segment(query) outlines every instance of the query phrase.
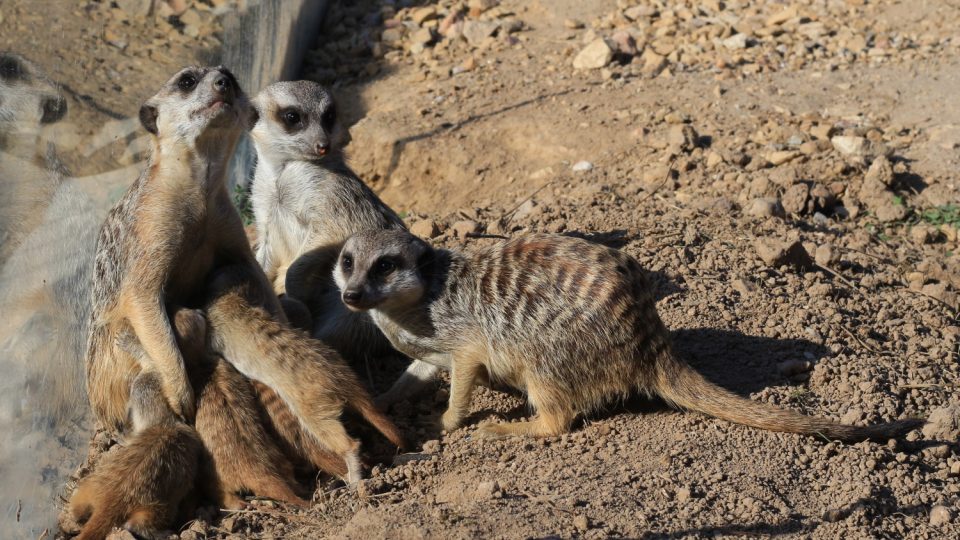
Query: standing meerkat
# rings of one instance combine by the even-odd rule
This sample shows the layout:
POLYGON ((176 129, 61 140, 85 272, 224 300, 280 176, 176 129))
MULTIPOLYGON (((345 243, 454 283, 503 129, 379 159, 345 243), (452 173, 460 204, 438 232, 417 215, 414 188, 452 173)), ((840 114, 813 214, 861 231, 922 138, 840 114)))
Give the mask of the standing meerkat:
POLYGON ((485 370, 490 377, 525 391, 536 414, 531 421, 481 425, 481 432, 487 435, 555 436, 568 431, 574 419, 636 392, 660 397, 676 407, 701 412, 724 420, 769 430, 822 436, 849 441, 898 437, 923 424, 922 420, 910 419, 863 427, 846 425, 748 400, 708 382, 673 352, 668 331, 657 314, 651 289, 637 260, 619 251, 568 236, 533 235, 501 242, 468 255, 432 247, 408 233, 397 231, 370 231, 353 236, 343 248, 335 274, 346 304, 355 310, 369 310, 378 326, 400 352, 452 370, 449 406, 442 418, 443 429, 456 430, 469 410, 472 389, 485 370))
POLYGON ((343 147, 348 138, 346 129, 340 121, 332 95, 319 84, 307 81, 274 83, 263 90, 252 100, 259 116, 250 133, 259 156, 252 188, 252 200, 258 235, 257 258, 278 293, 284 293, 306 304, 316 319, 311 334, 352 358, 389 351, 389 345, 365 314, 355 314, 344 308, 332 277, 333 268, 343 243, 354 233, 370 229, 405 229, 404 223, 344 162, 343 147))
POLYGON ((90 476, 80 481, 70 500, 70 511, 78 522, 85 521, 77 540, 103 540, 114 527, 121 526, 143 538, 166 538, 164 531, 172 528, 185 509, 181 507, 194 487, 203 445, 195 430, 177 419, 165 400, 159 378, 154 373, 144 371, 135 378, 130 395, 130 412, 133 434, 125 445, 105 455, 90 476))
POLYGON ((188 305, 203 291, 208 274, 219 264, 242 261, 248 250, 238 214, 233 207, 226 186, 226 169, 250 108, 232 73, 221 67, 187 67, 175 75, 140 110, 140 122, 153 136, 153 152, 148 166, 109 213, 98 236, 86 365, 88 392, 96 417, 107 428, 117 428, 122 422, 130 381, 142 368, 156 372, 173 411, 184 418, 193 418, 195 402, 182 356, 176 345, 165 305, 188 305), (117 335, 130 330, 143 349, 150 365, 144 366, 117 346, 117 335))

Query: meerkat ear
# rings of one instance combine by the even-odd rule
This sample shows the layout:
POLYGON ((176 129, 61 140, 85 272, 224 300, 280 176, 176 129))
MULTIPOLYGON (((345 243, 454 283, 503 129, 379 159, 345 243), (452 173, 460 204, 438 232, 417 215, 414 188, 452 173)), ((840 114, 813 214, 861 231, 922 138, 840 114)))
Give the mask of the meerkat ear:
POLYGON ((158 129, 157 125, 158 111, 157 107, 147 102, 140 108, 139 115, 140 122, 147 131, 155 135, 158 135, 158 129))
POLYGON ((423 251, 418 257, 416 263, 417 269, 425 281, 431 281, 433 278, 436 271, 435 268, 435 251, 430 245, 425 242, 418 240, 422 245, 423 251))

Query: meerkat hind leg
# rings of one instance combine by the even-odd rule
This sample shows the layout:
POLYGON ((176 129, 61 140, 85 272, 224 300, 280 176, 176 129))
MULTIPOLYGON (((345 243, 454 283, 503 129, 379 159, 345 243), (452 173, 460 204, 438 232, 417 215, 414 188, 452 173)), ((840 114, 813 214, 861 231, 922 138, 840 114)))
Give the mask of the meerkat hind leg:
POLYGON ((356 485, 362 478, 361 464, 359 457, 359 442, 349 436, 339 419, 325 419, 314 422, 311 432, 315 434, 318 442, 344 459, 347 467, 347 473, 346 482, 351 485, 356 485))
POLYGON ((569 431, 570 427, 577 416, 577 412, 563 402, 562 392, 551 391, 541 382, 528 380, 527 385, 528 398, 536 413, 531 420, 513 423, 494 423, 489 421, 482 423, 479 427, 480 436, 495 438, 514 436, 549 437, 560 435, 569 431))

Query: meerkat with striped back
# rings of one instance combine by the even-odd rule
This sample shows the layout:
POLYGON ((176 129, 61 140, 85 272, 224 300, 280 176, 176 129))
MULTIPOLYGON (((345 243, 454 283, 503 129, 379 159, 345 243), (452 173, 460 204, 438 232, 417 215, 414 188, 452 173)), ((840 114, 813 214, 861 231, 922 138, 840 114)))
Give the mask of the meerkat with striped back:
POLYGON ((353 236, 343 247, 335 273, 346 306, 369 313, 397 349, 408 355, 451 370, 450 403, 441 420, 444 430, 459 428, 469 408, 472 389, 485 370, 492 379, 525 391, 536 416, 527 422, 483 424, 480 433, 492 436, 525 435, 544 437, 567 433, 574 419, 636 392, 660 397, 672 405, 737 423, 769 430, 814 435, 847 441, 896 438, 923 424, 922 420, 908 419, 868 426, 846 425, 749 400, 710 383, 673 352, 668 331, 657 314, 650 286, 637 260, 622 252, 568 236, 534 235, 504 241, 468 254, 434 248, 408 233, 397 231, 370 231, 353 236))

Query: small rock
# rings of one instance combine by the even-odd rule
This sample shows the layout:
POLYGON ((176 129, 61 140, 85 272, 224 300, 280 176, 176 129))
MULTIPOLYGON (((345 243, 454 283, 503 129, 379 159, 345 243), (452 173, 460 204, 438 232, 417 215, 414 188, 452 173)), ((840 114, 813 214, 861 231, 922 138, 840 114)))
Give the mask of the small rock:
POLYGON ((873 162, 865 174, 864 181, 870 183, 878 183, 888 187, 892 185, 894 178, 894 173, 893 168, 889 160, 884 156, 878 156, 873 162))
POLYGON ((613 57, 613 50, 603 38, 597 38, 583 49, 573 60, 573 67, 576 69, 598 69, 604 67, 609 64, 613 57))
POLYGON ((731 283, 731 287, 742 295, 746 296, 747 295, 757 290, 757 285, 751 281, 746 279, 736 278, 731 283))
POLYGON ((478 233, 480 230, 480 224, 475 221, 469 220, 463 220, 457 222, 452 225, 452 229, 456 238, 465 239, 470 235, 478 233))
POLYGON ((899 221, 905 219, 908 213, 908 210, 905 205, 895 203, 891 195, 890 202, 880 206, 875 209, 876 218, 883 222, 890 222, 899 221))
POLYGON ((778 151, 770 153, 766 157, 767 161, 773 165, 778 166, 788 162, 802 155, 800 151, 778 151))
POLYGON ((953 513, 948 507, 941 505, 936 505, 931 508, 929 520, 930 525, 935 526, 942 526, 950 524, 954 518, 953 513))
POLYGON ((423 443, 422 449, 423 453, 437 453, 440 449, 440 440, 429 440, 423 443))
POLYGON ((656 53, 652 48, 647 47, 642 54, 640 58, 643 63, 641 70, 644 74, 652 75, 654 76, 660 73, 668 64, 666 57, 656 53))
POLYGON ((960 440, 960 404, 953 404, 936 409, 931 413, 922 429, 922 433, 927 440, 933 440, 955 442, 960 440))
POLYGON ((115 529, 106 536, 106 540, 136 540, 136 537, 129 531, 125 529, 115 529))
POLYGON ((486 500, 494 498, 497 492, 501 490, 496 480, 488 481, 478 483, 475 492, 476 500, 486 500))
POLYGON ((581 531, 585 531, 589 529, 589 519, 584 515, 576 515, 573 520, 573 524, 576 529, 581 531))
POLYGON ((421 238, 428 239, 434 238, 440 235, 440 230, 436 222, 432 220, 424 220, 414 223, 409 229, 412 234, 421 238))
POLYGON ((690 489, 684 487, 680 487, 675 492, 675 499, 678 503, 682 504, 687 502, 691 498, 691 493, 690 489))
POLYGON ((835 248, 829 243, 824 243, 817 247, 814 257, 817 264, 824 267, 830 266, 839 259, 839 254, 835 248))
POLYGON ((788 360, 778 364, 778 370, 780 374, 789 377, 803 373, 809 372, 813 367, 811 362, 803 360, 788 360))
POLYGON ((579 161, 572 165, 571 169, 576 172, 584 172, 592 170, 594 166, 591 162, 583 160, 579 161))
POLYGON ((767 26, 778 26, 798 16, 797 5, 790 6, 792 7, 784 9, 773 15, 767 18, 766 23, 767 26))
POLYGON ((917 244, 923 245, 932 242, 936 235, 937 230, 927 225, 919 224, 911 228, 910 233, 911 239, 917 244))
POLYGON ((633 56, 637 54, 638 51, 635 40, 632 35, 625 31, 617 31, 610 37, 615 46, 616 51, 621 54, 629 56, 633 56))
POLYGON ((755 244, 755 248, 760 259, 767 265, 772 267, 791 266, 801 270, 805 270, 813 267, 813 262, 808 253, 800 241, 785 242, 774 239, 764 238, 758 238, 755 244))
POLYGON ((429 6, 414 10, 411 15, 411 19, 418 25, 422 25, 426 21, 438 18, 438 13, 435 6, 429 6))
POLYGON ((669 146, 675 147, 685 152, 689 152, 698 146, 699 140, 699 136, 695 129, 690 124, 678 124, 671 127, 669 132, 667 141, 669 146))
POLYGON ((584 27, 584 23, 582 21, 575 19, 566 19, 564 22, 564 26, 569 29, 580 29, 584 27))
POLYGON ((823 516, 823 520, 830 523, 834 523, 843 520, 850 514, 843 509, 829 509, 824 512, 823 516))
POLYGON ((798 183, 788 188, 782 197, 782 204, 785 211, 791 214, 798 215, 806 213, 807 209, 807 204, 809 197, 809 186, 804 183, 798 183))
POLYGON ((733 50, 745 49, 748 45, 748 35, 741 33, 737 33, 727 38, 722 41, 722 45, 727 48, 733 50))
POLYGON ((624 17, 631 21, 635 21, 642 18, 651 16, 653 13, 653 8, 650 6, 645 6, 641 5, 639 6, 635 6, 625 9, 623 12, 624 17))
POLYGON ((717 152, 711 151, 707 153, 706 160, 706 167, 709 169, 713 169, 724 162, 724 158, 717 152))
POLYGON ((497 22, 487 21, 468 21, 464 24, 463 31, 463 36, 471 46, 478 47, 483 43, 485 39, 493 35, 500 26, 497 22))
POLYGON ((785 211, 778 198, 756 198, 750 202, 746 209, 746 214, 761 217, 784 217, 785 211))
POLYGON ((495 7, 499 4, 499 0, 469 0, 468 7, 472 13, 480 14, 495 7))
POLYGON ((851 136, 836 136, 831 139, 831 143, 836 150, 843 155, 853 159, 859 162, 870 162, 880 156, 885 156, 889 155, 890 151, 883 143, 875 142, 863 137, 851 136))

